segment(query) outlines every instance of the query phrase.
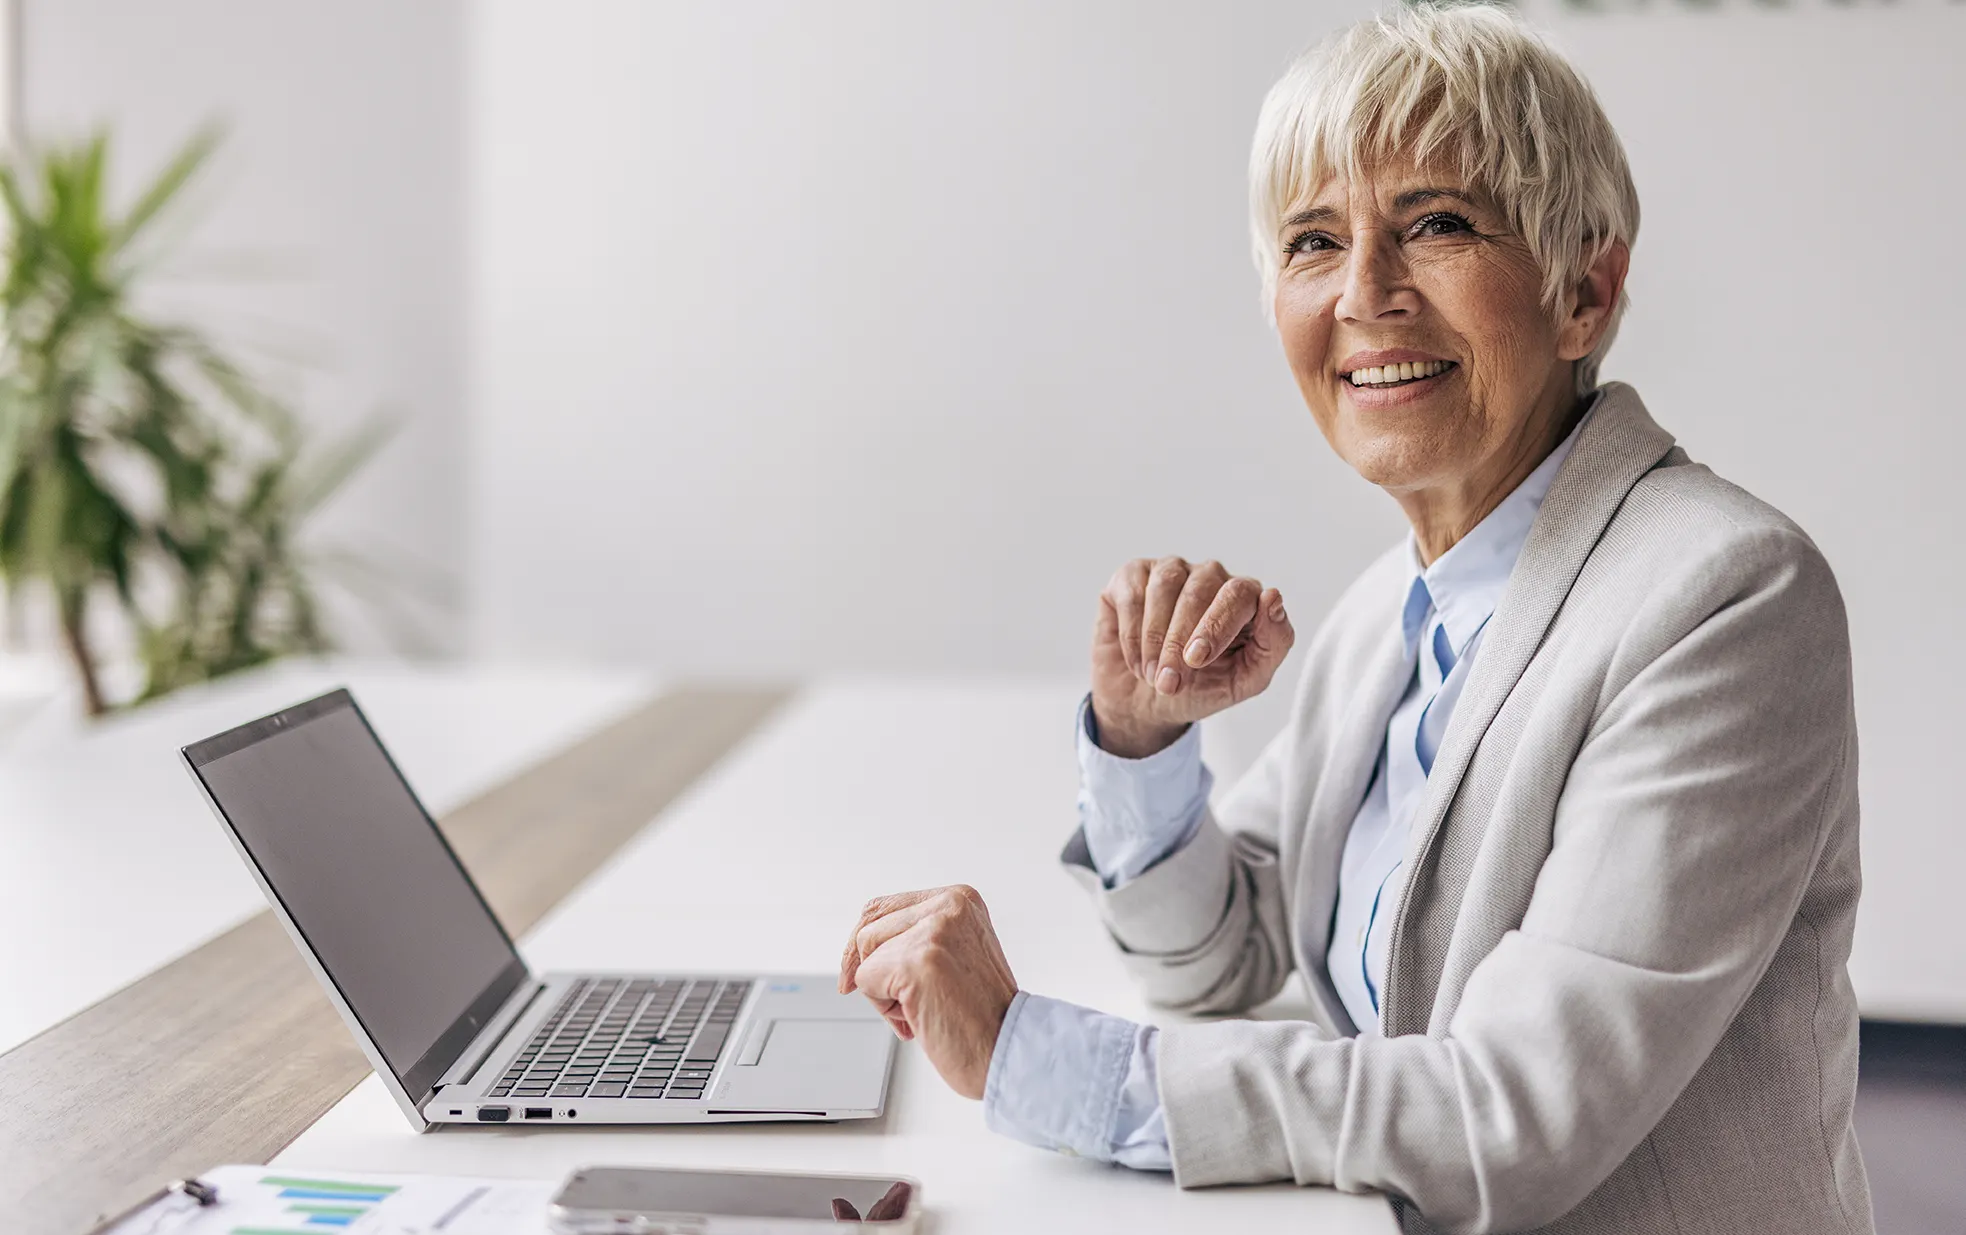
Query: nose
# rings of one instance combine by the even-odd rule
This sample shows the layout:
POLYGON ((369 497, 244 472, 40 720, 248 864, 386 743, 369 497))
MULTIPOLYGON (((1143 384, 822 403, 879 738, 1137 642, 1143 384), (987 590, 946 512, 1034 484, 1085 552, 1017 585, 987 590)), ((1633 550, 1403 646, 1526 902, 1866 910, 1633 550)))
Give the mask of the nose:
POLYGON ((1412 316, 1418 309, 1418 294, 1411 284, 1404 256, 1396 240, 1378 231, 1361 231, 1357 235, 1348 258, 1344 287, 1335 308, 1338 319, 1359 322, 1383 322, 1412 316))

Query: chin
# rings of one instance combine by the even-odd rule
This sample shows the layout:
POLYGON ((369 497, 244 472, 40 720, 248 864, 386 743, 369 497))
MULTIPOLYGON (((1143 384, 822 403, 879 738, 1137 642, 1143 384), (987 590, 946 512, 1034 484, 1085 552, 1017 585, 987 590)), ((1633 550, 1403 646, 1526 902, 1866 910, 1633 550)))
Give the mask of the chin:
POLYGON ((1368 482, 1390 490, 1422 487, 1458 470, 1451 438, 1430 418, 1415 417, 1407 423, 1361 424, 1355 416, 1341 413, 1339 435, 1333 444, 1341 458, 1368 482))

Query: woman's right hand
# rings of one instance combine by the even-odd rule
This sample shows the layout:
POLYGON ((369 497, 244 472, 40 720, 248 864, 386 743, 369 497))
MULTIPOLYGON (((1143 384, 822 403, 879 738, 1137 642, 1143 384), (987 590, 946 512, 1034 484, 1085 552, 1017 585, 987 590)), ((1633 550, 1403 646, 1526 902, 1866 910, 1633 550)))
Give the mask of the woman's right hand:
POLYGON ((1279 592, 1249 577, 1232 576, 1215 560, 1192 565, 1176 556, 1157 560, 1137 559, 1121 565, 1100 595, 1092 652, 1092 706, 1100 747, 1125 758, 1142 758, 1170 745, 1192 723, 1263 692, 1294 644, 1294 633, 1279 592))

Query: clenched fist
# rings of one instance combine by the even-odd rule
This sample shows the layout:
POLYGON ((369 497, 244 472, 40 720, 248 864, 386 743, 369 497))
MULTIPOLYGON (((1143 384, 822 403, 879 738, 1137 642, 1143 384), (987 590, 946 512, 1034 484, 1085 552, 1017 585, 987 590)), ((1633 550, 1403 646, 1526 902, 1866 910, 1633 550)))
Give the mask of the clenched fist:
POLYGON ((1100 595, 1092 652, 1092 709, 1101 747, 1125 758, 1143 758, 1171 744, 1189 724, 1263 692, 1294 644, 1294 633, 1279 592, 1252 578, 1231 575, 1216 561, 1191 564, 1177 556, 1156 560, 1136 559, 1120 567, 1100 595))
POLYGON ((843 952, 839 983, 842 994, 859 989, 876 1005, 902 1039, 918 1039, 933 1066, 954 1091, 973 1099, 982 1098, 996 1040, 1017 987, 981 897, 973 888, 958 885, 877 898, 866 904, 843 952))

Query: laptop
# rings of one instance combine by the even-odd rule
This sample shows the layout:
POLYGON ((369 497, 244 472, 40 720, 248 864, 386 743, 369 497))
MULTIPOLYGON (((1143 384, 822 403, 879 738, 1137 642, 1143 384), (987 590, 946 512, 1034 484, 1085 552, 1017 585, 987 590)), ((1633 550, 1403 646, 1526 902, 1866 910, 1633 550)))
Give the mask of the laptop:
POLYGON ((418 1131, 448 1123, 567 1125, 846 1120, 879 1116, 884 1107, 895 1037, 864 997, 838 994, 830 975, 705 973, 533 973, 347 690, 341 689, 182 748, 182 757, 272 906, 390 1092, 418 1131))

